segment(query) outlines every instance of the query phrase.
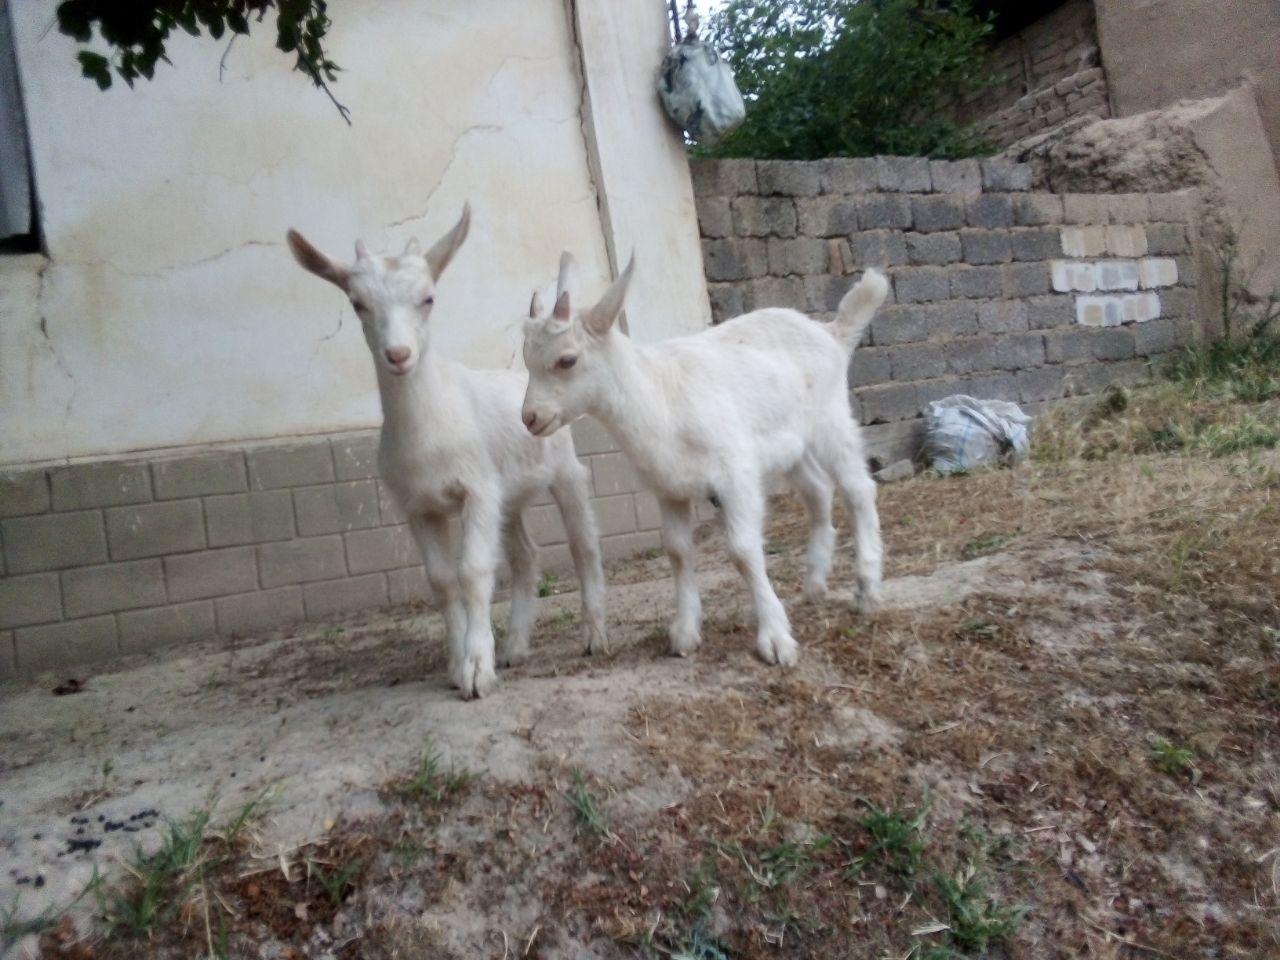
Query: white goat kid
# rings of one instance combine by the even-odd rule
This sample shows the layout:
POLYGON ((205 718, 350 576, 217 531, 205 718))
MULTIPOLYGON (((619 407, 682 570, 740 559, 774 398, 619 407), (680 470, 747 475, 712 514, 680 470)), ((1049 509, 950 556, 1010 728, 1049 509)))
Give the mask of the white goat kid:
POLYGON ((547 437, 582 414, 596 416, 630 458, 646 484, 657 494, 663 518, 663 540, 676 578, 677 610, 669 631, 672 653, 685 656, 700 644, 701 607, 692 567, 693 504, 709 496, 722 507, 731 557, 751 590, 758 621, 757 653, 765 662, 791 666, 798 657, 787 616, 766 575, 762 533, 767 482, 784 475, 802 496, 810 515, 807 592, 812 597, 825 596, 835 537, 830 517, 833 481, 855 522, 857 605, 864 613, 878 608, 882 573, 882 548, 873 481, 869 475, 847 392, 847 367, 853 348, 888 292, 887 280, 872 270, 842 299, 835 322, 824 325, 790 309, 768 309, 746 314, 699 333, 644 348, 614 328, 634 269, 634 260, 596 305, 575 315, 571 309, 573 261, 567 252, 563 257, 554 313, 526 325, 524 355, 530 378, 523 408, 524 424, 534 436, 547 437))
POLYGON ((581 586, 587 652, 601 651, 605 644, 605 592, 597 534, 584 467, 578 462, 570 434, 544 439, 529 436, 518 421, 525 376, 516 371, 474 371, 438 356, 430 347, 430 320, 436 282, 466 237, 470 214, 467 206, 456 226, 423 255, 412 240, 401 257, 374 257, 359 240, 352 268, 335 263, 291 229, 288 243, 300 266, 339 287, 350 298, 373 356, 384 416, 379 453, 380 474, 406 516, 423 557, 427 576, 446 619, 451 679, 467 698, 486 695, 495 685, 495 650, 490 611, 499 547, 504 548, 513 575, 510 625, 497 660, 506 666, 526 658, 536 607, 536 554, 523 520, 522 507, 548 487, 561 511, 581 586), (455 567, 448 520, 461 517, 460 563, 455 567))

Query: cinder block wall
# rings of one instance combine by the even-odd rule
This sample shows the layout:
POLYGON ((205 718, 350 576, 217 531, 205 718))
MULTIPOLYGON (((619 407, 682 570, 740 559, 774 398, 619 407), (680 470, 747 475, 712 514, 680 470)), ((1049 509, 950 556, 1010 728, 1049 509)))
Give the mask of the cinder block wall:
MULTIPOLYGON (((401 516, 376 475, 377 434, 370 432, 155 457, 0 471, 0 678, 103 661, 205 637, 251 634, 298 621, 322 619, 341 612, 403 604, 428 596, 418 551, 401 516)), ((628 462, 594 421, 579 421, 573 428, 579 456, 592 472, 595 510, 606 560, 659 546, 657 501, 640 489, 628 462)), ((525 511, 545 570, 572 571, 559 511, 548 498, 525 511)))
POLYGON ((1004 160, 943 162, 912 157, 815 161, 700 160, 693 167, 707 279, 716 321, 765 306, 790 306, 827 319, 859 270, 871 266, 887 268, 894 292, 853 357, 849 383, 871 447, 882 457, 908 456, 919 443, 921 415, 928 402, 957 392, 1033 405, 1147 377, 1150 359, 1198 338, 1193 194, 1060 195, 1030 192, 1030 168, 1004 160))

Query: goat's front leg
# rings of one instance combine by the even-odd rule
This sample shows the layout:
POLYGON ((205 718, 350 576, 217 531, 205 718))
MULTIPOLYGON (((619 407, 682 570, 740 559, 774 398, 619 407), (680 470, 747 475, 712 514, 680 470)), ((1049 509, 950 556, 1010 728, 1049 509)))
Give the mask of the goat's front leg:
POLYGON ((459 660, 451 664, 450 674, 466 698, 485 696, 496 684, 494 640, 491 621, 491 605, 502 523, 500 498, 496 490, 469 491, 462 512, 462 543, 459 572, 460 591, 466 616, 466 628, 459 660))
POLYGON ((503 533, 504 547, 512 578, 509 627, 498 652, 498 662, 505 667, 514 666, 528 659, 530 638, 536 613, 536 580, 537 576, 536 549, 527 531, 522 514, 517 511, 507 517, 503 533))
POLYGON ((585 649, 588 654, 604 652, 607 648, 605 587, 597 528, 590 504, 590 490, 585 470, 574 457, 571 471, 556 480, 551 487, 551 493, 562 515, 571 554, 580 585, 584 630, 585 649))
POLYGON ((763 545, 764 498, 761 484, 753 477, 746 482, 734 485, 729 489, 718 491, 724 516, 729 550, 732 559, 751 592, 758 622, 757 653, 767 663, 790 667, 798 659, 798 649, 792 636, 786 612, 771 585, 767 575, 763 545))
POLYGON ((693 507, 691 501, 659 499, 662 518, 662 542, 671 564, 676 590, 676 615, 669 628, 670 649, 673 655, 684 656, 696 650, 700 644, 701 603, 694 574, 693 507))
POLYGON ((466 620, 460 594, 458 580, 453 562, 450 533, 447 520, 437 517, 410 517, 409 525, 423 558, 426 575, 435 599, 445 619, 449 661, 451 665, 461 660, 466 626, 466 620))

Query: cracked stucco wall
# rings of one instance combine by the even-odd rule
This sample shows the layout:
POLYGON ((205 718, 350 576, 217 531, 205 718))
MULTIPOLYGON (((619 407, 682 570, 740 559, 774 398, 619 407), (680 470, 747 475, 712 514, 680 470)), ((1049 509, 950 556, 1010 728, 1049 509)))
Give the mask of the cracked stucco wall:
POLYGON ((380 419, 372 368, 355 317, 337 292, 297 269, 282 242, 286 228, 296 227, 333 256, 348 258, 357 235, 376 249, 398 250, 411 235, 430 241, 452 225, 467 198, 475 211, 470 239, 443 279, 436 306, 434 342, 446 354, 474 366, 518 366, 520 329, 531 289, 553 277, 560 249, 571 246, 583 267, 584 290, 601 291, 614 272, 610 249, 637 249, 656 278, 685 243, 693 252, 682 280, 630 310, 631 328, 650 339, 698 328, 707 315, 691 189, 676 135, 661 124, 652 86, 658 43, 644 43, 642 54, 608 62, 608 53, 640 19, 645 37, 661 38, 662 11, 635 12, 592 0, 579 45, 563 0, 332 2, 330 51, 344 69, 333 92, 352 111, 353 128, 272 47, 270 29, 232 45, 219 78, 224 45, 175 35, 155 81, 101 92, 77 75, 72 42, 50 27, 52 9, 40 0, 10 0, 48 257, 6 257, 0 270, 0 465, 373 427, 380 419), (612 138, 596 171, 588 158, 601 135, 612 138), (610 236, 600 209, 616 196, 612 229, 628 233, 610 236))

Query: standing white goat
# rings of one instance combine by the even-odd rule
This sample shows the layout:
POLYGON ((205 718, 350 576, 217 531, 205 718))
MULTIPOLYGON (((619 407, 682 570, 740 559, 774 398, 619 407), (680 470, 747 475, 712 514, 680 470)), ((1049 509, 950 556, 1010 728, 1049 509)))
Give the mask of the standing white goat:
POLYGON ((405 515, 422 553, 427 576, 446 619, 450 678, 467 698, 486 695, 495 685, 495 649, 490 610, 500 543, 513 573, 510 624, 498 660, 505 666, 526 658, 535 614, 536 553, 523 521, 522 506, 548 488, 561 510, 581 588, 587 653, 603 650, 605 643, 605 592, 598 541, 585 468, 578 462, 570 434, 544 440, 530 436, 519 424, 524 375, 514 371, 474 371, 438 356, 429 346, 430 320, 436 282, 468 234, 469 205, 454 228, 422 255, 416 241, 410 241, 401 257, 372 256, 362 242, 356 241, 356 262, 349 268, 333 262, 293 229, 286 239, 300 266, 339 287, 350 298, 373 356, 384 416, 379 453, 379 472, 405 515), (455 568, 448 520, 461 517, 460 564, 455 568))
POLYGON ((722 507, 731 557, 751 590, 758 621, 757 652, 765 662, 791 666, 798 657, 787 616, 766 575, 762 535, 767 481, 784 475, 801 495, 810 513, 807 594, 825 596, 835 536, 830 517, 833 480, 855 523, 858 608, 865 612, 878 608, 883 556, 873 482, 865 464, 860 434, 851 415, 846 376, 850 354, 889 290, 884 276, 871 270, 842 299, 834 324, 822 325, 791 309, 768 309, 746 314, 699 333, 644 348, 614 328, 634 269, 634 260, 595 306, 575 314, 571 308, 573 260, 567 252, 563 257, 554 313, 526 325, 524 353, 529 379, 522 419, 531 434, 545 438, 584 413, 599 419, 658 497, 663 519, 663 538, 676 581, 677 611, 669 631, 672 653, 685 656, 700 644, 701 605, 692 569, 693 502, 709 497, 722 507))

